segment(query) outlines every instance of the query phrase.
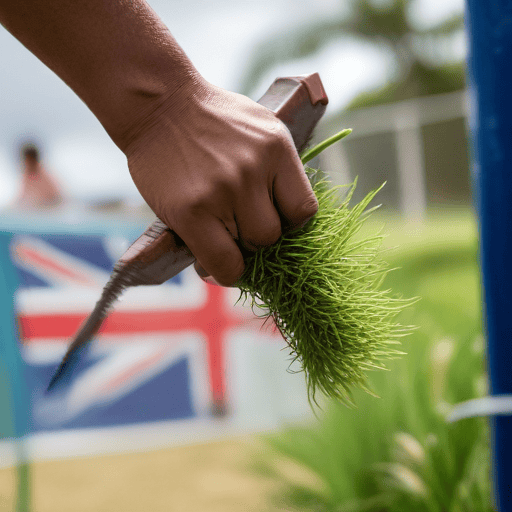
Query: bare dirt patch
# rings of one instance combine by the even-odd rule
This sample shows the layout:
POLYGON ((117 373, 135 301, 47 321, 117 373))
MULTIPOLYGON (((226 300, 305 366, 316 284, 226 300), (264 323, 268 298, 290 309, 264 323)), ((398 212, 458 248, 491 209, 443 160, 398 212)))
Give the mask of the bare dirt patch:
MULTIPOLYGON (((176 447, 156 451, 33 463, 31 467, 33 512, 127 512, 159 511, 202 512, 271 512, 286 509, 272 505, 270 497, 279 489, 279 479, 251 470, 252 461, 260 457, 266 449, 254 436, 200 444, 176 447)), ((1 510, 14 510, 14 469, 0 469, 0 499, 1 510)))

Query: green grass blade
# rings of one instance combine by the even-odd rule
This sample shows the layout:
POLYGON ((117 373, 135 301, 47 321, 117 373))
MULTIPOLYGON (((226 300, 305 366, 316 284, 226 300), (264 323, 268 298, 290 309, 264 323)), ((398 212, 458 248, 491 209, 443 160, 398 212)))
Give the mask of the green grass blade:
POLYGON ((353 129, 345 129, 323 141, 314 147, 304 152, 301 156, 301 160, 304 165, 311 160, 327 148, 338 141, 342 139, 351 133, 353 129))

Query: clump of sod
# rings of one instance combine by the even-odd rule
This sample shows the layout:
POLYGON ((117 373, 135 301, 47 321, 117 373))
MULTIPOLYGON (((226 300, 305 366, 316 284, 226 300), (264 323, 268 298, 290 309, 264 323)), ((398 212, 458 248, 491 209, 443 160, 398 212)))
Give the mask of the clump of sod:
MULTIPOLYGON (((380 189, 371 192, 359 203, 351 207, 350 203, 356 184, 331 188, 320 172, 305 167, 319 203, 319 212, 303 229, 283 235, 275 245, 261 249, 246 259, 246 267, 239 284, 242 300, 251 302, 254 310, 262 316, 272 318, 290 348, 293 361, 298 359, 305 373, 309 400, 317 404, 315 397, 317 391, 348 404, 353 404, 352 391, 355 386, 370 392, 367 377, 367 370, 385 368, 384 360, 404 354, 396 348, 400 338, 411 330, 396 323, 396 315, 412 302, 392 295, 389 290, 380 290, 389 268, 380 255, 383 236, 379 234, 365 237, 356 236, 369 213, 375 209, 367 210, 369 204, 380 189)), ((301 156, 304 164, 334 142, 349 134, 352 130, 344 130, 301 156)))

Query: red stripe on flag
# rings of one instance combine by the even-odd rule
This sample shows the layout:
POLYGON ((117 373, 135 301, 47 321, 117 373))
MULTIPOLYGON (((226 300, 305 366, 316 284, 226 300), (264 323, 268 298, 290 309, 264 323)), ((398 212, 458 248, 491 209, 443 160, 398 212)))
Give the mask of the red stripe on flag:
POLYGON ((35 264, 41 267, 60 274, 64 277, 67 277, 73 280, 73 281, 88 285, 95 284, 93 281, 85 278, 81 275, 70 270, 66 267, 58 264, 52 259, 42 255, 36 251, 22 245, 18 245, 15 250, 17 255, 24 263, 35 264))
POLYGON ((150 367, 161 359, 166 353, 166 351, 161 351, 151 357, 144 360, 135 366, 129 368, 122 373, 106 383, 100 390, 100 392, 107 391, 120 385, 131 378, 138 373, 145 369, 150 367))
MULTIPOLYGON (((226 290, 222 287, 207 285, 207 299, 202 307, 195 309, 178 310, 174 309, 155 311, 113 311, 107 318, 99 332, 104 335, 113 334, 130 334, 164 332, 177 332, 187 330, 192 330, 202 332, 207 340, 208 362, 211 388, 214 403, 225 403, 225 333, 229 329, 246 321, 242 318, 238 318, 233 312, 228 309, 226 302, 226 290)), ((73 338, 88 315, 81 313, 59 313, 39 315, 34 314, 18 316, 22 335, 25 340, 29 339, 34 342, 41 338, 73 338)))
MULTIPOLYGON (((99 332, 104 335, 113 334, 126 334, 149 333, 185 330, 189 329, 202 330, 201 310, 177 310, 150 311, 113 311, 105 321, 99 332)), ((40 314, 20 315, 19 320, 24 339, 41 338, 71 338, 75 336, 78 330, 88 315, 83 313, 57 313, 55 314, 40 314)))

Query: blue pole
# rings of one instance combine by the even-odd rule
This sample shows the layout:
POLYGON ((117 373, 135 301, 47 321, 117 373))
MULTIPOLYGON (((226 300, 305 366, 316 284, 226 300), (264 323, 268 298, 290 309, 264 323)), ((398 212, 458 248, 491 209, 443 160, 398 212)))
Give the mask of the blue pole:
MULTIPOLYGON (((488 343, 488 364, 492 395, 512 394, 512 0, 467 0, 467 22, 469 49, 468 69, 471 102, 471 130, 473 145, 473 177, 479 214, 480 234, 480 253, 485 305, 484 319, 488 343)), ((496 503, 500 512, 512 511, 512 416, 497 416, 492 419, 493 475, 496 503)))
POLYGON ((17 331, 15 320, 14 295, 17 285, 15 269, 10 259, 9 248, 11 235, 0 232, 0 381, 7 383, 7 404, 1 404, 0 414, 4 417, 3 426, 6 430, 4 435, 14 438, 17 460, 17 495, 16 512, 28 512, 30 508, 29 462, 25 453, 25 440, 29 427, 29 407, 28 394, 25 384, 24 368, 19 349, 17 331), (11 417, 10 425, 4 420, 11 417))

